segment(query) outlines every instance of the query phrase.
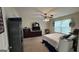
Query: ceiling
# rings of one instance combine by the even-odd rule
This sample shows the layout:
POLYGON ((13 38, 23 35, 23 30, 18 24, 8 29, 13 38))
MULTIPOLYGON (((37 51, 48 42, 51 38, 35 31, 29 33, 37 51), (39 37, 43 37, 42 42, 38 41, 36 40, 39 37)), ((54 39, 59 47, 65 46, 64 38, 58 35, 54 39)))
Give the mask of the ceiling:
POLYGON ((40 16, 44 13, 48 13, 48 15, 53 15, 53 18, 55 18, 67 15, 77 12, 79 12, 79 8, 77 7, 15 7, 15 9, 16 9, 18 13, 27 15, 29 18, 29 16, 38 17, 42 17, 40 16), (50 11, 49 12, 49 10, 50 10, 50 11))

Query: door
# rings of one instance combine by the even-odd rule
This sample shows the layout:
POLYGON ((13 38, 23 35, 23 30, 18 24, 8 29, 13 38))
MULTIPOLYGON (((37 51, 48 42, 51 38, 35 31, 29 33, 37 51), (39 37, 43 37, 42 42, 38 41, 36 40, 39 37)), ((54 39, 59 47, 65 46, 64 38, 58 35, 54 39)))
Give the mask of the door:
POLYGON ((22 50, 22 35, 21 22, 21 18, 9 18, 8 21, 8 30, 9 34, 8 32, 9 40, 9 45, 10 51, 15 52, 21 52, 22 50))

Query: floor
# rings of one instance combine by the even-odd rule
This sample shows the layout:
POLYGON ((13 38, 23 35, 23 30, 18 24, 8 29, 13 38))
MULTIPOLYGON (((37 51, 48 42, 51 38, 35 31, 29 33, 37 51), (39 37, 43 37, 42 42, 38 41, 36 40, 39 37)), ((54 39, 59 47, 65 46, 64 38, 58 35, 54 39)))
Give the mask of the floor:
MULTIPOLYGON (((24 51, 25 52, 49 52, 49 50, 44 46, 46 45, 42 44, 42 37, 34 37, 30 38, 24 38, 23 41, 23 45, 24 49, 23 47, 24 51)), ((70 52, 73 52, 72 48, 70 52)))
POLYGON ((31 38, 27 38, 23 39, 24 52, 48 52, 48 50, 45 46, 45 45, 41 43, 42 41, 42 37, 33 37, 31 38))

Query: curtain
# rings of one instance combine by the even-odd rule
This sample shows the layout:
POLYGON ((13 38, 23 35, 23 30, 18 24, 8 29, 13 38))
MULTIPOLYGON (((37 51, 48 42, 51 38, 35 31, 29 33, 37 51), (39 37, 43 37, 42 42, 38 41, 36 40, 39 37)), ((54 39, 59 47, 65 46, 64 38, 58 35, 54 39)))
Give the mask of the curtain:
POLYGON ((68 34, 69 34, 70 31, 71 33, 71 27, 69 25, 71 21, 71 19, 67 19, 63 20, 55 21, 54 26, 54 31, 57 32, 68 34))

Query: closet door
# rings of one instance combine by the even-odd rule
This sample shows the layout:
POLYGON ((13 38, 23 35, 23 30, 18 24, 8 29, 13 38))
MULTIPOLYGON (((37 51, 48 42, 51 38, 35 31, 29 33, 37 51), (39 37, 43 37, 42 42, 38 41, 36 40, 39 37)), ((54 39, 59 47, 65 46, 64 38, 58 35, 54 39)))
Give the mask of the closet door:
POLYGON ((15 52, 21 52, 22 50, 22 35, 21 22, 21 18, 9 18, 8 21, 8 30, 9 34, 8 32, 9 40, 9 45, 10 51, 15 52))

